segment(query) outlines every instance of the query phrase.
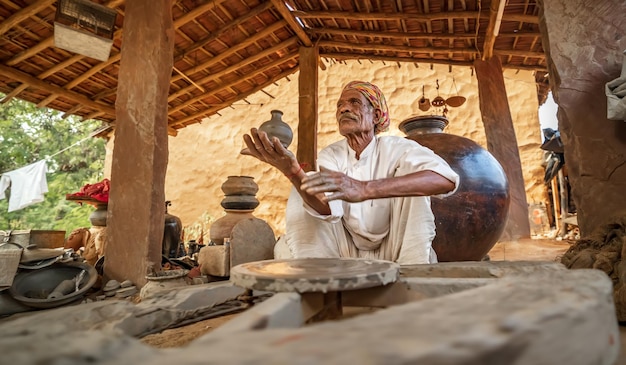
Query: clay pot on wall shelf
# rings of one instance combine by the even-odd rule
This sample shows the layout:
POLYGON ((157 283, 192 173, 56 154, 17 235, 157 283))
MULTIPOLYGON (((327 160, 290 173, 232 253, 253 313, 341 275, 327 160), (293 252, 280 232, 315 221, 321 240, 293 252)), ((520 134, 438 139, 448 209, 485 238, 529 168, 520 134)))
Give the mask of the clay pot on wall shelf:
POLYGON ((92 226, 101 226, 103 227, 107 225, 108 204, 106 203, 102 203, 100 204, 96 204, 96 210, 95 210, 90 214, 89 219, 92 226))
POLYGON ((398 127, 409 138, 430 149, 443 158, 460 177, 460 185, 455 193, 442 199, 432 198, 431 205, 435 217, 436 233, 433 246, 440 262, 457 261, 480 261, 496 243, 505 228, 510 200, 507 178, 503 169, 499 163, 487 150, 468 138, 442 132, 448 122, 447 118, 440 116, 416 116, 403 121, 398 127))
POLYGON ((260 126, 258 130, 267 133, 269 138, 276 137, 280 140, 282 145, 286 148, 291 144, 293 137, 293 132, 290 126, 282 120, 283 112, 279 110, 272 110, 271 113, 272 116, 271 119, 265 122, 260 126))

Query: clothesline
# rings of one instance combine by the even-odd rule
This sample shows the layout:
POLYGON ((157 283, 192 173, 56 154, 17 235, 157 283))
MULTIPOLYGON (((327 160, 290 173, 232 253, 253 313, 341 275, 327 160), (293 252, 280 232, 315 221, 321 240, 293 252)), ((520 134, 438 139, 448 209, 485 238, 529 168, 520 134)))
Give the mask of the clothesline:
MULTIPOLYGON (((63 152, 64 152, 77 145, 91 138, 96 134, 100 133, 103 130, 101 129, 98 130, 91 133, 86 137, 76 142, 71 145, 64 148, 52 154, 45 157, 44 160, 45 160, 49 161, 52 157, 56 156, 63 152)), ((1 175, 10 171, 5 171, 0 173, 0 175, 1 175)), ((12 169, 11 171, 15 170, 16 169, 12 169)))
POLYGON ((81 143, 88 139, 92 138, 92 136, 90 135, 78 141, 73 144, 62 149, 56 152, 51 155, 45 157, 46 160, 48 160, 53 157, 81 143))

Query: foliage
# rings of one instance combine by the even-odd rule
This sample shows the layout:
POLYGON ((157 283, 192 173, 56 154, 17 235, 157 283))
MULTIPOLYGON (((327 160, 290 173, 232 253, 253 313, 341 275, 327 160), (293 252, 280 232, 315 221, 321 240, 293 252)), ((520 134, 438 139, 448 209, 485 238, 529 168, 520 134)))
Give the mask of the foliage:
POLYGON ((206 210, 198 220, 188 225, 183 228, 183 232, 184 240, 195 240, 199 243, 207 244, 209 242, 205 240, 205 237, 208 237, 210 225, 214 222, 214 218, 206 210))
POLYGON ((63 113, 50 109, 38 108, 33 104, 13 98, 10 102, 0 105, 0 173, 11 171, 49 157, 47 178, 48 188, 44 201, 14 212, 8 213, 8 201, 12 188, 6 190, 7 199, 0 200, 0 230, 17 229, 65 230, 68 235, 73 229, 90 225, 88 217, 94 209, 90 206, 84 206, 65 200, 65 194, 77 192, 85 183, 94 183, 102 180, 106 142, 99 138, 89 138, 91 132, 100 127, 100 122, 92 120, 83 121, 73 116, 63 117, 63 113))

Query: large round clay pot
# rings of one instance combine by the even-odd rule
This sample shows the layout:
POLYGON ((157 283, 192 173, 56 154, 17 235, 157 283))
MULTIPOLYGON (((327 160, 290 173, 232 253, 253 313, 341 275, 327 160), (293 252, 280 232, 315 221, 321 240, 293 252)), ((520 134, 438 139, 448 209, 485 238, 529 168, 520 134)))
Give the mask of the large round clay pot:
POLYGON ((460 177, 460 183, 456 192, 448 197, 431 199, 432 210, 435 216, 436 236, 433 242, 433 247, 440 262, 459 261, 481 261, 497 241, 504 230, 507 218, 510 199, 506 174, 499 163, 489 152, 473 141, 464 137, 442 133, 448 122, 444 116, 416 116, 403 121, 399 127, 409 138, 430 149, 443 158, 460 177))
POLYGON ((244 219, 255 218, 252 214, 253 210, 241 210, 225 209, 226 215, 218 219, 211 224, 209 233, 211 242, 218 244, 223 244, 225 238, 230 238, 232 230, 237 223, 244 219))
POLYGON ((293 132, 290 126, 282 120, 283 111, 278 110, 272 110, 271 113, 272 116, 271 119, 265 122, 259 127, 258 131, 264 131, 271 138, 275 136, 281 141, 281 143, 285 148, 289 146, 292 141, 293 137, 293 132))

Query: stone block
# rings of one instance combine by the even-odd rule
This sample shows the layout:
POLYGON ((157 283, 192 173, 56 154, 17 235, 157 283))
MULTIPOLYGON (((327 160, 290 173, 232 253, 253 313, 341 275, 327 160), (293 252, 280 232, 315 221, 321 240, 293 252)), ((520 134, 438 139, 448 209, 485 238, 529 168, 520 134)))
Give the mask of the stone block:
POLYGON ((198 265, 199 263, 202 275, 208 275, 224 277, 230 275, 230 252, 229 245, 216 245, 214 246, 208 246, 204 247, 199 251, 198 258, 198 265))
POLYGON ((263 220, 256 218, 241 220, 232 228, 230 243, 230 267, 249 262, 273 259, 274 255, 273 251, 276 240, 274 233, 270 226, 263 220))

